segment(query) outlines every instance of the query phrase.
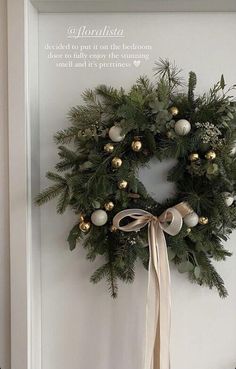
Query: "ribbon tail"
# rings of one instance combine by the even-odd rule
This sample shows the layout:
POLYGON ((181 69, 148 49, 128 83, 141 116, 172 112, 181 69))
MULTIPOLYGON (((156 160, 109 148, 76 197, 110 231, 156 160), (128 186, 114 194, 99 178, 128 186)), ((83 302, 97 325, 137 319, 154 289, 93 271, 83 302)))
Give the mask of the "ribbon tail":
POLYGON ((171 306, 170 293, 170 275, 168 258, 165 237, 163 232, 159 227, 159 226, 151 222, 149 225, 149 246, 150 254, 148 280, 148 287, 146 309, 146 335, 144 365, 144 369, 170 369, 170 364, 169 344, 170 338, 170 310, 171 306))
POLYGON ((150 255, 149 259, 148 282, 147 294, 146 305, 146 333, 145 337, 144 366, 143 364, 144 369, 154 369, 154 354, 156 335, 158 323, 159 311, 159 306, 158 302, 160 298, 159 293, 159 277, 157 269, 158 261, 158 248, 156 244, 156 232, 154 224, 150 223, 148 231, 149 243, 149 251, 150 255))
POLYGON ((170 273, 168 256, 166 242, 164 234, 159 228, 157 234, 157 241, 159 252, 158 266, 159 274, 159 312, 154 351, 154 369, 170 369, 170 338, 171 316, 171 288, 170 273))

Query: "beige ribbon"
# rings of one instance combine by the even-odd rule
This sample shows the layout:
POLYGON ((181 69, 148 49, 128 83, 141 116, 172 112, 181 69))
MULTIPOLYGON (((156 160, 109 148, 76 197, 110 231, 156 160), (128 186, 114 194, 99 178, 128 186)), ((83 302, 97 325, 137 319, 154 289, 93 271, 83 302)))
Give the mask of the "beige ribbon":
POLYGON ((170 327, 171 297, 170 274, 169 265, 166 242, 164 232, 174 236, 178 234, 182 228, 183 218, 193 211, 186 202, 182 202, 177 205, 167 210, 157 217, 146 211, 141 209, 128 209, 120 212, 113 218, 113 225, 120 230, 127 232, 138 231, 142 228, 148 225, 148 237, 150 257, 149 263, 148 286, 146 308, 146 345, 144 358, 143 369, 170 369, 170 327), (127 217, 135 219, 126 225, 120 227, 120 222, 127 217))

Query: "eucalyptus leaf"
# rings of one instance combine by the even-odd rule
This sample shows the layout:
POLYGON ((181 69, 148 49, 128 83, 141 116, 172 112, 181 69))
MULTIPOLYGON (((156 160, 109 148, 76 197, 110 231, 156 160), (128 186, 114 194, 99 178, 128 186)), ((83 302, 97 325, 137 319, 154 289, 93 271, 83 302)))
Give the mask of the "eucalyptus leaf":
POLYGON ((194 268, 193 264, 189 261, 183 261, 185 262, 181 262, 178 266, 178 270, 180 273, 184 273, 191 272, 194 268))
POLYGON ((201 274, 201 270, 197 265, 194 269, 194 275, 198 280, 200 278, 201 274))
POLYGON ((168 253, 168 257, 170 261, 174 259, 176 255, 176 253, 173 249, 169 248, 167 249, 168 253))

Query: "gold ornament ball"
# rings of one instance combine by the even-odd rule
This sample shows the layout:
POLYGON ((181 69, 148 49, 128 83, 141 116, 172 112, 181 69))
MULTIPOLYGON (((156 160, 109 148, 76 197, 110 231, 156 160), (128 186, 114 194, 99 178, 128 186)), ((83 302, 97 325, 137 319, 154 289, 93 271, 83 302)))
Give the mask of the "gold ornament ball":
POLYGON ((215 151, 211 150, 209 151, 205 154, 205 158, 208 160, 213 160, 216 158, 216 154, 215 151))
POLYGON ((108 201, 110 202, 105 203, 104 207, 106 211, 112 211, 114 207, 114 203, 112 201, 108 201))
POLYGON ((190 161, 197 161, 199 158, 199 154, 197 153, 191 153, 188 158, 189 158, 190 161))
POLYGON ((118 230, 113 224, 110 228, 111 233, 112 232, 116 232, 118 230))
POLYGON ((104 151, 106 151, 108 153, 112 153, 114 150, 114 145, 110 143, 107 143, 104 147, 104 151))
POLYGON ((202 216, 200 217, 199 218, 199 224, 204 225, 208 224, 209 221, 207 217, 202 216))
POLYGON ((178 115, 179 111, 177 107, 174 106, 170 108, 170 113, 174 116, 178 115))
POLYGON ((90 222, 86 222, 84 221, 80 223, 79 226, 80 230, 85 233, 89 231, 91 227, 91 223, 90 222))
POLYGON ((121 167, 122 163, 122 160, 118 157, 114 157, 112 160, 112 164, 113 168, 117 168, 121 167))
POLYGON ((122 180, 118 182, 118 188, 121 189, 126 189, 128 185, 128 182, 126 180, 122 180))
POLYGON ((84 214, 81 213, 79 216, 79 221, 81 224, 84 220, 84 214))
POLYGON ((186 232, 187 232, 188 235, 191 231, 191 228, 187 228, 186 232))
POLYGON ((134 140, 131 145, 132 150, 136 152, 139 152, 141 150, 142 146, 142 144, 140 140, 134 140))

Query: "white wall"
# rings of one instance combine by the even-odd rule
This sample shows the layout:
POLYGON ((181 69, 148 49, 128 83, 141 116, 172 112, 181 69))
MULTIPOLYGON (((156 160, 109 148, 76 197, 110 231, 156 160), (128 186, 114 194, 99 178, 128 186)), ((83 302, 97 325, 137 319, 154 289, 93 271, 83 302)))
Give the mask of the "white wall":
MULTIPOLYGON (((93 87, 100 83, 129 87, 140 74, 146 73, 151 77, 154 60, 158 57, 168 57, 184 68, 184 76, 190 70, 194 70, 199 76, 198 90, 202 91, 209 88, 224 71, 227 83, 235 83, 236 79, 235 65, 236 51, 232 46, 235 42, 236 28, 236 14, 179 14, 119 14, 41 15, 39 25, 40 138, 41 142, 41 187, 47 185, 44 174, 56 161, 56 150, 52 140, 53 133, 58 129, 66 126, 66 115, 68 108, 81 102, 80 94, 86 87, 93 87), (125 42, 150 43, 153 48, 149 60, 136 67, 125 69, 64 69, 56 68, 52 61, 47 60, 44 45, 48 42, 67 42, 66 31, 68 26, 89 25, 93 27, 100 27, 106 25, 123 27, 126 35, 125 42)), ((90 265, 85 259, 85 253, 80 247, 73 253, 69 253, 65 240, 74 218, 69 211, 62 217, 55 215, 54 203, 42 207, 41 214, 42 257, 42 353, 43 369, 121 369, 141 369, 141 352, 143 345, 146 272, 138 265, 136 280, 132 286, 120 286, 120 295, 118 301, 112 301, 105 290, 105 284, 91 285, 87 279, 100 261, 90 265)), ((172 270, 173 317, 172 330, 172 369, 234 369, 236 362, 236 320, 235 316, 236 294, 235 282, 236 278, 235 257, 217 266, 224 278, 231 297, 221 301, 215 292, 190 284, 185 277, 172 270)), ((166 195, 165 191, 156 186, 156 179, 149 176, 145 182, 151 191, 166 195)), ((235 232, 226 246, 230 249, 234 246, 236 238, 235 232)), ((159 170, 155 165, 153 170, 159 170)))
POLYGON ((9 271, 9 231, 8 208, 8 147, 7 112, 7 32, 6 0, 0 0, 0 159, 0 238, 0 367, 3 369, 10 369, 10 294, 9 271))
MULTIPOLYGON (((55 216, 53 205, 48 205, 42 212, 42 229, 45 233, 42 246, 43 296, 43 369, 90 369, 94 367, 101 369, 140 368, 140 353, 136 350, 142 341, 145 288, 145 272, 139 267, 137 271, 137 280, 133 286, 121 286, 119 301, 114 302, 105 294, 104 285, 95 287, 89 284, 88 276, 95 267, 86 261, 84 251, 78 250, 71 254, 67 249, 64 240, 71 224, 72 215, 68 214, 61 218, 55 216), (50 224, 46 223, 50 217, 50 224)), ((87 24, 119 23, 127 30, 129 39, 137 38, 137 28, 134 27, 139 24, 142 31, 138 38, 152 43, 154 50, 151 60, 137 70, 96 73, 94 70, 88 74, 57 70, 47 64, 41 47, 41 67, 45 68, 41 74, 41 103, 42 147, 45 152, 42 156, 42 174, 56 159, 55 150, 49 146, 53 132, 66 124, 64 117, 69 106, 73 105, 80 101, 79 94, 85 87, 92 86, 100 82, 129 86, 139 73, 150 73, 155 56, 168 56, 175 59, 186 71, 192 69, 200 74, 199 89, 204 90, 224 72, 229 83, 234 83, 236 79, 235 64, 235 51, 230 45, 234 44, 236 29, 235 15, 231 14, 179 14, 171 15, 163 14, 142 16, 96 16, 83 17, 66 15, 41 17, 41 46, 48 40, 63 40, 65 27, 72 22, 87 24)), ((236 281, 235 256, 226 262, 216 266, 226 281, 230 296, 227 300, 220 300, 215 293, 192 285, 176 272, 172 271, 173 297, 172 348, 172 369, 234 369, 236 362, 236 321, 235 316, 236 294, 235 282, 236 281)), ((0 0, 0 7, 0 162, 0 357, 0 368, 10 369, 10 313, 9 280, 9 252, 7 134, 7 76, 6 43, 6 1, 0 0)), ((229 249, 233 249, 236 238, 234 234, 227 245, 229 249)), ((151 180, 148 184, 151 190, 156 190, 151 180)))

